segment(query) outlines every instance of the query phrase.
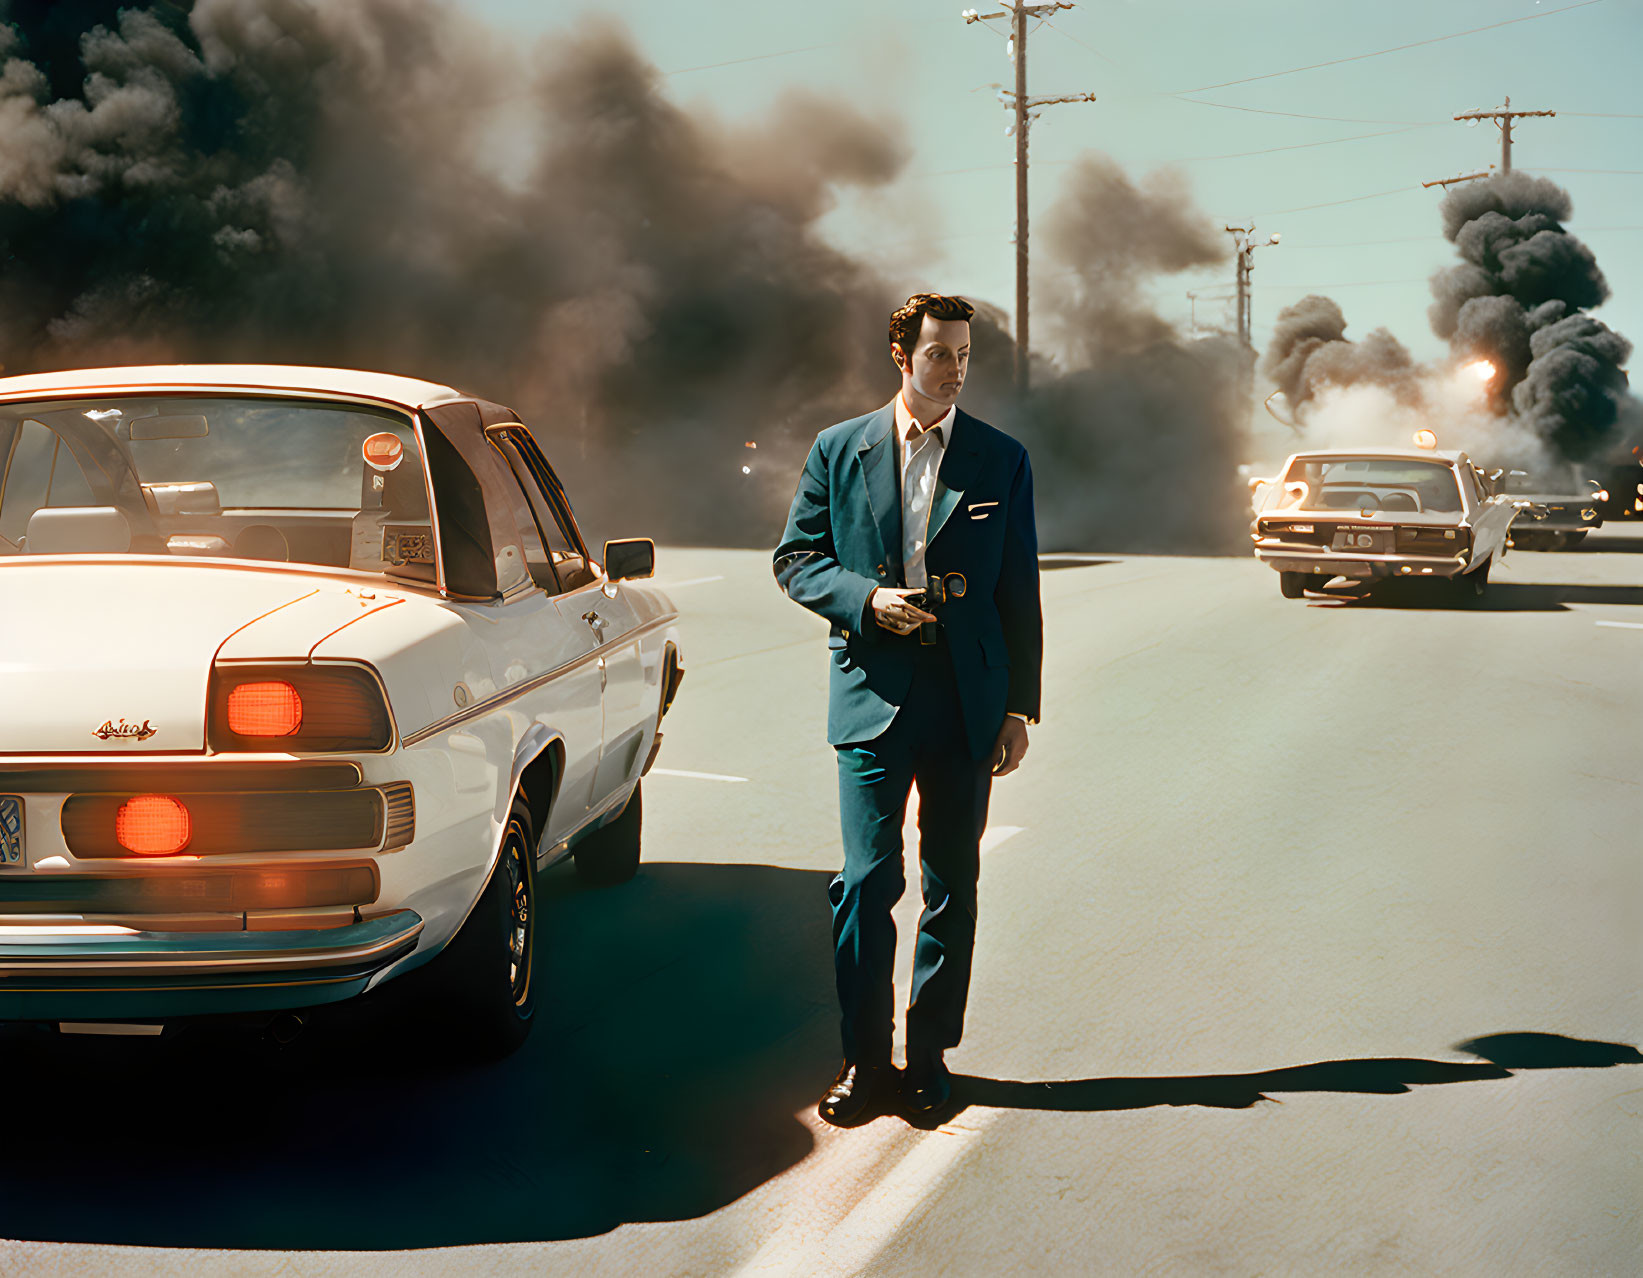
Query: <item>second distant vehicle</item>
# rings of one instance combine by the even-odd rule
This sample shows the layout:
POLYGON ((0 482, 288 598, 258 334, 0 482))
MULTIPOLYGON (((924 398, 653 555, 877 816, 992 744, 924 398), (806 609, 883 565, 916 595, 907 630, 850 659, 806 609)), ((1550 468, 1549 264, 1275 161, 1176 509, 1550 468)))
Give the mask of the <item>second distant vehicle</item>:
POLYGON ((1256 557, 1278 571, 1283 596, 1298 599, 1308 590, 1321 590, 1338 576, 1368 583, 1398 577, 1433 578, 1462 602, 1484 595, 1493 563, 1504 551, 1508 529, 1523 503, 1496 491, 1462 451, 1390 450, 1309 451, 1291 456, 1279 476, 1255 482, 1253 540, 1256 557))

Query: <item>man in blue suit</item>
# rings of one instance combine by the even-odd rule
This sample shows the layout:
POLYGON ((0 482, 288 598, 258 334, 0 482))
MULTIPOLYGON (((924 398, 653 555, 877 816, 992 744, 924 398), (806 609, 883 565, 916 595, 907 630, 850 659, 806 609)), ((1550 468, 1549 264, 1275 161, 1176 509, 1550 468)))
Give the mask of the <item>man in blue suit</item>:
POLYGON ((924 1114, 944 1107, 952 1089, 942 1053, 960 1042, 975 934, 979 856, 992 779, 1015 770, 1027 749, 1027 728, 1039 715, 1042 627, 1031 473, 1027 452, 1016 440, 955 408, 968 365, 972 307, 961 298, 919 293, 892 315, 890 352, 902 375, 902 388, 891 404, 823 431, 809 452, 774 563, 778 582, 789 597, 830 621, 829 741, 837 750, 845 867, 830 885, 844 1064, 817 1107, 823 1120, 846 1127, 882 1112, 899 1088, 891 1064, 895 931, 890 909, 904 892, 902 828, 911 785, 919 789, 919 852, 923 897, 906 1025, 907 1069, 899 1087, 902 1108, 924 1114))

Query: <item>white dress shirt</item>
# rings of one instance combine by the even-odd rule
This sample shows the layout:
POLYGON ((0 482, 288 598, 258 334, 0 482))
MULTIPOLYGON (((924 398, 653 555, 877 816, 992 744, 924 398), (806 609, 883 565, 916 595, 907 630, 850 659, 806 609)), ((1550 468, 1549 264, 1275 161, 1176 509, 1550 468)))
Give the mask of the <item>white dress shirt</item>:
POLYGON ((925 564, 929 525, 937 476, 943 460, 954 413, 951 407, 936 421, 926 426, 918 422, 907 408, 902 395, 897 393, 894 404, 900 458, 904 584, 910 588, 925 588, 929 583, 925 564))

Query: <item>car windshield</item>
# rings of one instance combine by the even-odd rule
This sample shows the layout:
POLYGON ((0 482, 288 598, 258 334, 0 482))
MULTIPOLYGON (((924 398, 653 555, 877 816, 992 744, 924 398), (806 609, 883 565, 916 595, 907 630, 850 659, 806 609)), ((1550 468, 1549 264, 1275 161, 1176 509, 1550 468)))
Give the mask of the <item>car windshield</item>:
POLYGON ((130 553, 230 557, 295 562, 434 580, 434 562, 429 504, 420 449, 408 414, 364 405, 284 396, 118 396, 0 404, 0 554, 130 553))
POLYGON ((1295 459, 1285 473, 1279 508, 1317 510, 1417 512, 1461 512, 1462 498, 1455 471, 1447 462, 1435 461, 1344 457, 1295 459))

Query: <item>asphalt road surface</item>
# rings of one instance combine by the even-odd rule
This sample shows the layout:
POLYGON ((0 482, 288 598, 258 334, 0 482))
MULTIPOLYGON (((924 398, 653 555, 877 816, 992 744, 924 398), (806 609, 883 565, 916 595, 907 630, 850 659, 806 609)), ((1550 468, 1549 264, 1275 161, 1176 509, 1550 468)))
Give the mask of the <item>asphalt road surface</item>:
MULTIPOLYGON (((541 964, 550 991, 532 1040, 507 1063, 475 1070, 442 1059, 439 1034, 378 1006, 337 1012, 278 1054, 237 1041, 5 1040, 3 1173, 0 1272, 306 1274, 437 1272, 607 1274, 1628 1275, 1642 1272, 1640 858, 1643 853, 1643 541, 1604 531, 1576 553, 1510 555, 1482 608, 1456 610, 1413 583, 1398 597, 1280 599, 1275 574, 1249 559, 1058 557, 1045 577, 1046 709, 1021 772, 996 786, 982 873, 978 953, 953 1117, 927 1132, 890 1116, 848 1133, 821 1127, 811 1107, 838 1065, 825 886, 839 859, 833 761, 825 741, 825 626, 778 595, 764 554, 664 549, 659 569, 685 616, 687 677, 646 795, 646 867, 630 886, 588 891, 564 868, 545 876, 541 964)), ((912 892, 899 913, 904 940, 917 910, 912 892)))

